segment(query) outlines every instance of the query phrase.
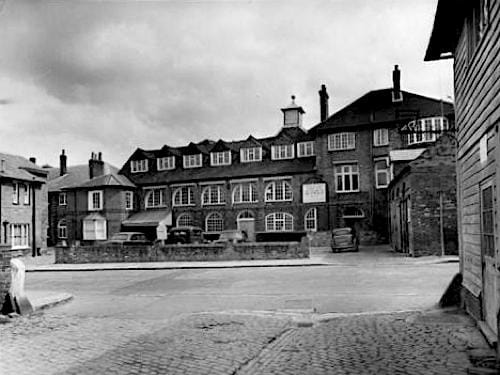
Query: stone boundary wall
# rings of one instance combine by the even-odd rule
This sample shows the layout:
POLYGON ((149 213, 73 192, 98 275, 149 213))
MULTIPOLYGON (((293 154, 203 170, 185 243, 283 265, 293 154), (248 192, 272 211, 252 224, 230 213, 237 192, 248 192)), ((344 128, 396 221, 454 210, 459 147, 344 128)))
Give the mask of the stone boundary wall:
POLYGON ((244 260, 288 259, 309 258, 309 245, 307 239, 300 242, 275 242, 228 244, 201 244, 138 246, 124 246, 116 245, 56 247, 55 252, 55 261, 59 264, 95 263, 132 262, 156 262, 179 261, 211 261, 244 260))

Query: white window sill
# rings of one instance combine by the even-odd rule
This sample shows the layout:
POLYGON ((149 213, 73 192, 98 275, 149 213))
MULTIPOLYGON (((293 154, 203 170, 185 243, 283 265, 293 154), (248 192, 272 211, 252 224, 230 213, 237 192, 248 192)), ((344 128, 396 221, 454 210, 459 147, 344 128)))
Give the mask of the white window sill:
POLYGON ((361 192, 359 191, 361 190, 354 190, 350 191, 336 191, 336 193, 341 194, 357 193, 361 192))

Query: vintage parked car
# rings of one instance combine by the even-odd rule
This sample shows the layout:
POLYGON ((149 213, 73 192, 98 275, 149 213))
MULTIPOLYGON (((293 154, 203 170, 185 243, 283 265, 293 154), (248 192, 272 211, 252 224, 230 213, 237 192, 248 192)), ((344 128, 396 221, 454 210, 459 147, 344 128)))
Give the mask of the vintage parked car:
POLYGON ((104 243, 109 244, 133 245, 151 245, 151 241, 149 241, 143 233, 139 232, 120 232, 113 234, 111 238, 104 243))
POLYGON ((192 226, 185 226, 181 227, 175 227, 170 229, 165 243, 170 244, 195 244, 204 242, 203 231, 200 227, 192 226))
POLYGON ((216 243, 226 243, 230 242, 235 243, 239 243, 244 242, 248 240, 248 237, 246 233, 240 230, 225 230, 227 231, 222 231, 219 237, 215 242, 216 243))
POLYGON ((354 251, 359 251, 359 246, 355 231, 349 227, 341 228, 332 230, 332 239, 331 246, 333 252, 354 251))

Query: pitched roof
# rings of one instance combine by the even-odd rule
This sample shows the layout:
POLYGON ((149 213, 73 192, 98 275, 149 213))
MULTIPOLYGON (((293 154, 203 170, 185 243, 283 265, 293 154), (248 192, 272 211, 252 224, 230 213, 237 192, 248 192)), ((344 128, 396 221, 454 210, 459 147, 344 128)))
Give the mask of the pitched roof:
POLYGON ((431 35, 424 59, 424 61, 428 61, 437 60, 443 58, 451 58, 458 42, 468 6, 470 6, 469 2, 465 0, 439 0, 437 7, 432 31, 431 35))
MULTIPOLYGON (((65 188, 77 186, 89 181, 89 166, 85 164, 81 165, 78 165, 67 167, 67 173, 62 176, 59 175, 59 168, 51 168, 49 171, 49 177, 48 188, 49 192, 58 191, 65 188)), ((105 162, 104 165, 104 174, 106 175, 111 173, 118 174, 118 169, 112 165, 105 162)))
POLYGON ((375 127, 392 123, 397 123, 402 120, 409 121, 416 118, 439 116, 454 117, 454 111, 453 104, 448 102, 428 97, 405 91, 402 91, 404 99, 400 102, 392 102, 393 89, 388 89, 375 90, 369 92, 335 113, 326 120, 309 130, 310 133, 321 132, 346 128, 365 126, 375 127))
POLYGON ((390 151, 389 154, 390 159, 392 162, 409 161, 415 160, 417 158, 425 151, 425 148, 419 148, 415 149, 411 149, 395 150, 390 151))
POLYGON ((134 174, 130 175, 130 179, 137 185, 151 185, 165 183, 182 183, 187 182, 217 180, 231 178, 242 178, 264 176, 274 176, 307 173, 312 173, 314 170, 315 162, 314 158, 299 158, 301 159, 281 160, 264 160, 260 162, 242 163, 236 163, 226 166, 183 169, 179 169, 172 171, 163 171, 154 173, 138 174, 134 174))
POLYGON ((64 189, 94 188, 101 187, 113 187, 111 186, 120 187, 136 187, 127 177, 118 174, 115 172, 111 173, 93 178, 82 183, 78 183, 64 187, 64 189))
POLYGON ((31 181, 46 182, 45 178, 39 177, 48 175, 47 170, 46 170, 38 166, 27 159, 21 156, 4 153, 0 153, 0 162, 3 161, 3 171, 2 169, 2 165, 0 165, 0 177, 20 180, 27 181, 31 181))

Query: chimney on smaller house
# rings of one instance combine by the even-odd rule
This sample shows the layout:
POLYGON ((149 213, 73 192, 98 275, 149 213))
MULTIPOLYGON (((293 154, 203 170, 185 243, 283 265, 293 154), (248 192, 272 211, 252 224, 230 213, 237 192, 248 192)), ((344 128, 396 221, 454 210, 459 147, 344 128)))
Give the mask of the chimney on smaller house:
POLYGON ((65 154, 65 150, 63 149, 61 154, 60 157, 60 176, 62 176, 66 174, 67 172, 67 157, 65 154))
POLYGON ((1 159, 0 164, 0 172, 3 173, 5 172, 6 165, 6 161, 5 159, 1 159))
POLYGON ((102 160, 102 154, 100 151, 97 155, 97 153, 92 152, 91 154, 91 158, 89 160, 89 177, 90 179, 101 176, 104 174, 104 163, 102 160))
POLYGON ((403 100, 402 96, 400 83, 401 77, 401 73, 397 65, 394 66, 393 75, 393 84, 392 101, 394 102, 398 102, 403 100))
POLYGON ((31 163, 36 164, 36 158, 34 157, 30 157, 29 160, 31 163))
POLYGON ((328 118, 329 114, 329 106, 328 102, 329 96, 327 92, 326 87, 323 83, 321 86, 321 90, 319 91, 320 101, 320 121, 322 122, 326 120, 328 118))

